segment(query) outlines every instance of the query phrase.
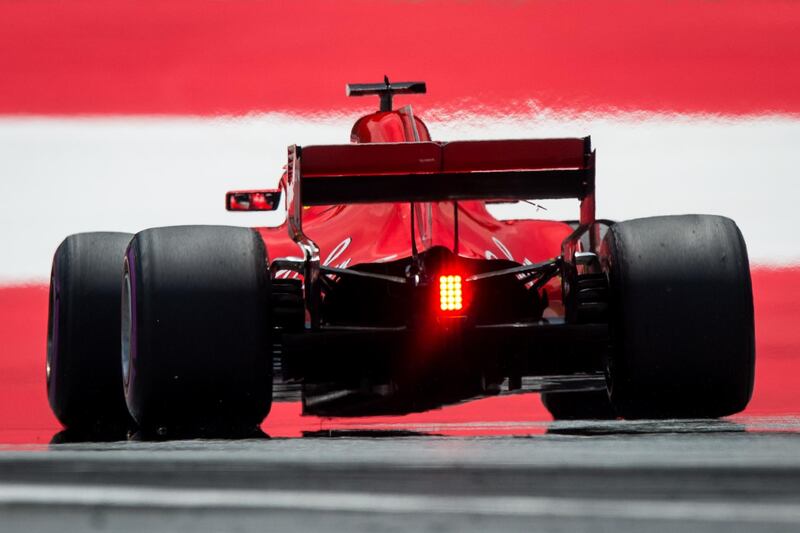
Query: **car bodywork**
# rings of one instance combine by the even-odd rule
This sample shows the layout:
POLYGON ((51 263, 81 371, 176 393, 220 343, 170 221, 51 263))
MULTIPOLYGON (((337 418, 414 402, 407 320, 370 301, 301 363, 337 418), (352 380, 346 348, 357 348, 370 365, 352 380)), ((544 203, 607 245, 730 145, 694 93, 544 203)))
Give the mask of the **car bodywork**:
POLYGON ((349 85, 348 92, 355 96, 370 94, 381 96, 381 110, 356 120, 349 145, 289 147, 287 167, 278 190, 228 192, 226 207, 231 210, 287 209, 287 221, 280 226, 257 228, 267 247, 274 287, 302 283, 303 324, 274 321, 280 333, 275 360, 276 400, 302 398, 306 414, 349 416, 408 413, 487 395, 559 389, 588 390, 605 388, 603 372, 608 333, 604 320, 592 320, 606 310, 602 291, 591 291, 583 301, 570 294, 570 283, 599 269, 596 253, 605 222, 596 220, 594 195, 595 153, 588 138, 490 141, 433 142, 425 124, 408 106, 392 110, 393 94, 425 92, 424 82, 392 84, 349 85), (574 197, 581 202, 577 223, 542 220, 499 220, 490 214, 486 203, 574 197), (446 306, 447 275, 462 279, 458 310, 446 306))

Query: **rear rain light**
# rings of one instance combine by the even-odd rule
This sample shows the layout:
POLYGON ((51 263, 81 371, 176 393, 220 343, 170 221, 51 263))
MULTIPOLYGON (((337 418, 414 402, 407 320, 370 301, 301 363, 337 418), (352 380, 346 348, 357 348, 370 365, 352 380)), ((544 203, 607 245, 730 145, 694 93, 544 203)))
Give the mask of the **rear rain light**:
POLYGON ((462 278, 458 275, 443 275, 439 277, 440 299, 440 309, 443 311, 459 311, 463 309, 462 278))

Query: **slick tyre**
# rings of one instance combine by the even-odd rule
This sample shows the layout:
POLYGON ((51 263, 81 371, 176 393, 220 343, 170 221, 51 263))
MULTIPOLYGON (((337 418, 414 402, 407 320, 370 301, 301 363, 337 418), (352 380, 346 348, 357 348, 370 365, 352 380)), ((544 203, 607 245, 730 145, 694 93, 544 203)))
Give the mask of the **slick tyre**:
POLYGON ((57 419, 68 429, 79 432, 96 433, 124 431, 134 424, 127 411, 123 394, 121 367, 119 362, 120 344, 120 292, 119 287, 126 247, 133 235, 124 233, 98 233, 77 234, 67 237, 56 250, 52 265, 49 294, 46 376, 49 403, 57 419))
POLYGON ((125 257, 122 290, 122 363, 127 405, 136 422, 146 431, 162 435, 210 433, 235 434, 255 429, 269 412, 272 398, 272 343, 270 307, 271 285, 264 242, 256 232, 247 228, 211 226, 184 226, 149 229, 136 234, 129 246, 125 257))
POLYGON ((752 394, 755 362, 753 304, 747 251, 740 231, 732 220, 720 216, 687 215, 648 218, 622 222, 611 227, 604 240, 601 256, 609 279, 611 351, 608 364, 609 394, 615 410, 625 418, 670 418, 721 417, 744 410, 752 394))
POLYGON ((542 403, 555 420, 610 420, 616 418, 616 414, 609 400, 607 390, 598 391, 562 392, 546 392, 541 395, 542 403))

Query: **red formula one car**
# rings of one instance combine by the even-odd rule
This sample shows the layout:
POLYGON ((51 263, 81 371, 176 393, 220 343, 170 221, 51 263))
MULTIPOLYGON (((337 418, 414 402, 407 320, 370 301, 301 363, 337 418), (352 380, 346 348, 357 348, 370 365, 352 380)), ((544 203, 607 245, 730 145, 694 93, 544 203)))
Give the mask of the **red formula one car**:
POLYGON ((51 278, 47 363, 48 400, 60 421, 69 428, 138 427, 168 435, 184 431, 230 431, 256 427, 269 412, 272 401, 302 399, 304 413, 326 416, 355 416, 409 413, 489 395, 539 391, 554 417, 718 417, 742 411, 751 397, 754 369, 754 330, 751 286, 746 246, 736 224, 725 217, 701 215, 665 216, 614 223, 595 218, 595 154, 588 138, 436 142, 410 107, 392 109, 393 94, 425 93, 425 83, 393 83, 348 85, 348 95, 379 95, 380 110, 356 120, 349 145, 288 147, 288 164, 278 190, 228 192, 226 208, 241 211, 288 209, 283 226, 259 228, 188 226, 147 229, 137 234, 91 233, 68 236, 55 253, 51 278), (580 199, 579 221, 497 220, 487 210, 487 203, 555 199, 580 199))

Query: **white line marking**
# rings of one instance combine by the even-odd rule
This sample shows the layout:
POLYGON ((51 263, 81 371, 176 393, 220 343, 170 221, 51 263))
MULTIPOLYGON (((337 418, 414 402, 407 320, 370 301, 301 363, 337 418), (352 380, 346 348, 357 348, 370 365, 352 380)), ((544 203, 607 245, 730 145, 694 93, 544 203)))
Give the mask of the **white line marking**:
MULTIPOLYGON (((271 225, 282 221, 284 213, 228 213, 221 206, 225 190, 275 186, 280 177, 288 143, 315 144, 346 142, 352 118, 268 114, 244 118, 132 117, 79 118, 0 117, 0 249, 15 251, 4 255, 0 270, 0 283, 16 283, 32 280, 47 282, 53 251, 68 233, 98 230, 136 231, 148 227, 177 224, 271 225)), ((605 218, 624 219, 661 214, 700 213, 723 214, 735 219, 744 233, 753 263, 791 264, 800 260, 800 241, 793 236, 797 183, 796 140, 800 135, 800 119, 776 116, 724 119, 702 116, 632 114, 612 115, 499 117, 475 115, 443 116, 428 123, 436 139, 515 138, 591 135, 598 150, 598 214, 605 218)), ((538 212, 530 206, 496 206, 505 218, 558 216, 552 203, 544 202, 550 211, 538 212)), ((576 204, 562 215, 576 217, 576 204)))
POLYGON ((153 488, 89 485, 64 485, 0 484, 0 507, 23 506, 138 507, 160 509, 199 509, 282 510, 402 514, 457 514, 464 515, 583 518, 651 520, 690 520, 710 522, 800 523, 800 505, 788 503, 763 503, 695 501, 617 500, 512 496, 449 496, 376 493, 279 490, 190 489, 184 488, 153 488))

